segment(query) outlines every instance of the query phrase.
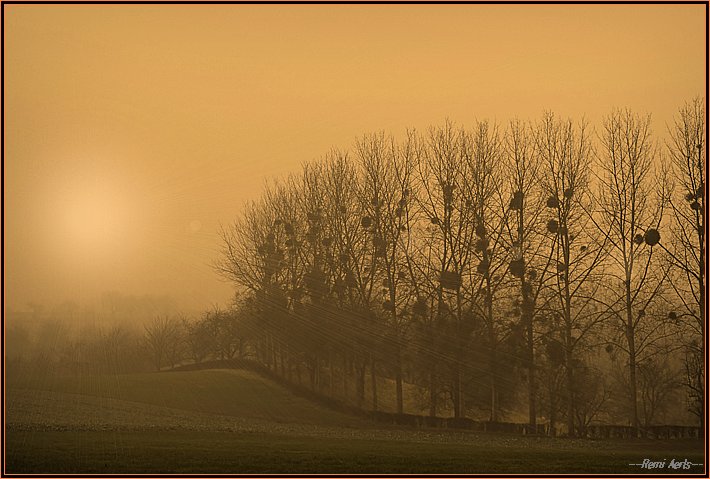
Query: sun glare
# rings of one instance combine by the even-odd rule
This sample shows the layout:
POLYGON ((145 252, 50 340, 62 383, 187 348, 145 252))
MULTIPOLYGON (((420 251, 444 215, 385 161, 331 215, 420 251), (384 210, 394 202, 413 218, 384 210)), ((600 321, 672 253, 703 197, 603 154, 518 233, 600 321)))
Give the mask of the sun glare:
POLYGON ((107 185, 94 185, 76 186, 64 200, 61 206, 61 212, 63 227, 67 242, 85 252, 92 252, 97 253, 106 251, 118 244, 125 230, 125 203, 114 189, 107 185))
POLYGON ((111 232, 117 225, 112 221, 110 209, 105 202, 95 198, 88 198, 79 201, 70 208, 67 212, 67 226, 77 240, 93 243, 101 241, 105 241, 110 238, 111 232))

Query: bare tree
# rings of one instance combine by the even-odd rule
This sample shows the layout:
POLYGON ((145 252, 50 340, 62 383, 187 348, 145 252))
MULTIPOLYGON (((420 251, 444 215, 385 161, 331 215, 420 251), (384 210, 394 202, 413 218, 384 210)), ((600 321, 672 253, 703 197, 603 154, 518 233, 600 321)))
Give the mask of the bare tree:
MULTIPOLYGON (((218 272, 223 276, 251 292, 256 302, 255 314, 259 316, 262 326, 257 353, 269 367, 274 367, 277 345, 273 335, 281 329, 285 307, 284 281, 288 273, 285 246, 288 240, 288 235, 281 226, 282 221, 278 217, 278 211, 275 205, 286 187, 279 183, 266 186, 262 199, 246 204, 243 215, 230 226, 222 229, 222 258, 214 265, 218 272)), ((216 323, 224 322, 227 312, 214 311, 216 323)), ((233 350, 221 348, 220 355, 233 354, 233 350)))
POLYGON ((659 299, 667 272, 654 258, 653 251, 660 238, 658 231, 662 218, 664 194, 654 195, 654 177, 655 147, 651 139, 650 116, 641 117, 628 110, 615 110, 605 119, 597 165, 599 188, 597 207, 599 218, 595 222, 600 234, 604 236, 608 248, 605 256, 608 266, 605 274, 614 281, 605 281, 604 295, 596 295, 595 300, 603 305, 604 313, 612 323, 615 335, 609 340, 625 352, 627 358, 630 424, 638 431, 639 425, 637 368, 645 358, 658 352, 655 348, 671 333, 663 317, 650 314, 651 308, 659 299))
POLYGON ((546 205, 551 217, 547 223, 551 255, 556 263, 557 274, 548 291, 555 300, 549 303, 549 313, 552 323, 549 336, 563 345, 566 382, 567 425, 569 435, 575 435, 575 368, 587 337, 599 321, 596 305, 593 300, 599 289, 599 281, 595 281, 606 244, 595 236, 588 213, 591 209, 592 198, 589 192, 589 179, 593 150, 585 121, 576 128, 571 120, 564 121, 557 119, 549 112, 537 126, 535 138, 537 151, 543 165, 542 183, 548 197, 546 205))
POLYGON ((546 246, 543 230, 544 194, 540 186, 541 162, 534 145, 533 134, 529 127, 519 120, 511 122, 505 138, 505 151, 506 155, 505 172, 511 197, 507 207, 508 211, 506 228, 509 239, 510 261, 508 269, 511 275, 519 281, 512 292, 517 298, 513 301, 514 311, 520 314, 520 324, 524 338, 525 356, 523 363, 527 370, 528 402, 529 424, 534 427, 537 421, 537 403, 536 363, 535 352, 538 333, 536 326, 545 307, 540 294, 550 276, 549 272, 551 261, 550 251, 546 246))
MULTIPOLYGON (((357 156, 361 165, 363 177, 362 182, 363 196, 371 199, 372 208, 368 208, 372 221, 373 244, 375 249, 371 266, 376 272, 376 280, 382 284, 382 300, 383 330, 387 344, 379 358, 393 365, 394 369, 396 392, 396 405, 398 413, 403 413, 403 394, 402 355, 408 324, 406 311, 412 295, 409 269, 407 261, 411 226, 409 197, 411 188, 411 176, 413 165, 412 139, 400 149, 391 137, 380 134, 363 137, 357 144, 357 156)), ((372 363, 373 381, 373 408, 376 404, 375 359, 373 355, 372 363)))
POLYGON ((263 200, 261 202, 251 201, 245 205, 243 214, 229 226, 221 229, 222 245, 221 258, 213 265, 220 275, 252 291, 258 291, 266 280, 265 261, 267 252, 264 245, 268 233, 264 224, 264 219, 265 206, 263 200))
MULTIPOLYGON (((356 364, 356 391, 357 399, 360 404, 364 401, 365 387, 364 381, 365 367, 364 351, 361 345, 363 339, 369 332, 359 320, 359 311, 364 300, 368 298, 367 293, 368 277, 363 275, 363 269, 368 253, 367 234, 363 222, 367 223, 361 210, 360 190, 358 172, 354 163, 345 153, 334 151, 327 158, 324 173, 327 236, 332 244, 332 254, 326 259, 333 283, 333 299, 338 309, 339 326, 335 328, 341 332, 335 344, 342 358, 342 376, 343 396, 347 399, 349 395, 348 384, 352 364, 356 364)), ((334 388, 334 378, 331 374, 331 389, 334 388)), ((334 367, 331 359, 330 364, 334 367)))
POLYGON ((675 274, 670 284, 676 294, 676 299, 683 306, 681 311, 672 313, 674 319, 682 320, 689 333, 690 339, 686 345, 686 382, 691 400, 690 410, 696 414, 702 426, 705 400, 705 371, 704 367, 705 349, 705 278, 706 258, 704 202, 706 194, 706 161, 705 98, 697 98, 680 108, 674 124, 670 129, 670 140, 667 145, 674 188, 668 199, 673 218, 668 246, 665 250, 674 269, 675 274))
POLYGON ((416 198, 418 207, 421 212, 422 242, 418 245, 419 257, 417 276, 425 281, 427 295, 420 293, 418 310, 428 313, 418 315, 421 322, 419 330, 424 335, 420 346, 425 352, 429 365, 430 414, 435 414, 439 392, 440 366, 449 363, 451 370, 452 386, 451 386, 455 417, 460 417, 462 412, 461 385, 461 366, 466 336, 463 321, 464 279, 471 278, 470 264, 473 259, 474 228, 473 223, 473 203, 464 190, 466 162, 465 152, 470 152, 469 139, 464 131, 447 122, 443 127, 430 130, 426 140, 417 151, 417 181, 420 189, 416 198))
MULTIPOLYGON (((213 350, 217 357, 222 360, 233 359, 240 350, 242 334, 240 330, 239 319, 236 310, 224 310, 216 306, 212 310, 207 312, 203 320, 205 329, 208 329, 212 337, 212 342, 213 350)), ((208 338, 202 338, 203 341, 208 338)), ((204 329, 201 333, 205 333, 204 329)))
POLYGON ((188 354, 196 364, 201 363, 215 348, 215 338, 208 322, 204 319, 194 319, 182 318, 183 329, 186 331, 185 340, 188 354))
POLYGON ((157 371, 160 371, 163 366, 169 361, 173 367, 177 363, 178 357, 176 352, 182 339, 180 333, 180 325, 178 321, 167 317, 157 317, 150 322, 144 325, 145 334, 144 338, 146 346, 150 352, 153 359, 153 363, 157 371))
POLYGON ((638 365, 639 372, 640 414, 643 424, 646 428, 657 423, 659 416, 669 409, 670 405, 670 400, 681 384, 678 378, 678 374, 670 366, 666 358, 658 357, 654 357, 643 362, 638 365))
POLYGON ((501 319, 494 308, 497 292, 505 280, 504 275, 507 255, 503 247, 503 237, 506 227, 507 204, 502 195, 501 166, 503 158, 503 145, 497 125, 479 121, 472 133, 464 135, 461 147, 463 157, 465 161, 464 179, 462 185, 464 199, 461 211, 465 211, 463 226, 457 233, 461 238, 458 242, 460 249, 473 249, 473 256, 461 255, 469 263, 477 259, 476 275, 472 280, 470 291, 471 307, 475 316, 482 319, 482 333, 486 340, 487 359, 490 400, 490 421, 499 421, 501 379, 499 357, 500 343, 506 333, 501 319))
POLYGON ((600 373, 587 364, 581 363, 577 369, 574 379, 577 383, 574 390, 575 400, 575 408, 574 412, 578 434, 583 437, 586 436, 587 430, 589 426, 598 416, 610 397, 610 392, 606 385, 604 380, 600 373))

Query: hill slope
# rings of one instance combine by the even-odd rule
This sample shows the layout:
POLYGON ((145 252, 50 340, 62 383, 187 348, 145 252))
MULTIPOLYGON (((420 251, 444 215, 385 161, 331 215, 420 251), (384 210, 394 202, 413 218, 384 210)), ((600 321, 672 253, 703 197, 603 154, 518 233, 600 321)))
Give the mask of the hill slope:
POLYGON ((687 458, 702 464, 702 441, 593 441, 487 434, 466 431, 420 430, 385 426, 331 411, 292 394, 275 383, 252 372, 240 370, 205 370, 184 372, 96 376, 58 377, 49 372, 30 378, 13 378, 6 383, 6 473, 338 473, 373 473, 616 472, 639 473, 638 466, 628 466, 649 457, 687 458))
POLYGON ((8 384, 8 408, 6 422, 11 423, 26 423, 33 418, 31 411, 40 412, 46 421, 74 423, 71 410, 91 423, 140 423, 139 417, 145 415, 147 421, 161 415, 161 411, 169 411, 169 415, 178 415, 187 423, 195 422, 188 418, 197 417, 204 421, 206 416, 221 416, 215 421, 225 421, 228 417, 265 422, 348 427, 364 427, 368 425, 365 421, 323 408, 303 398, 294 395, 275 383, 251 371, 222 369, 184 372, 64 377, 30 378, 8 384), (131 416, 132 407, 136 413, 131 416))

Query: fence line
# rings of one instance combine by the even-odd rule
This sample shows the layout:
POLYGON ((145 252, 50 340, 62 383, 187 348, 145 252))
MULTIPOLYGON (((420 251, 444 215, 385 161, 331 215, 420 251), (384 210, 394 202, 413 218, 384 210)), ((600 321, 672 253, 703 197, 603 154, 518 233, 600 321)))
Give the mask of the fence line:
MULTIPOLYGON (((521 423, 479 421, 468 418, 440 417, 366 410, 346 404, 339 400, 290 382, 262 364, 248 359, 231 359, 229 360, 218 360, 180 366, 171 371, 183 371, 222 368, 241 369, 255 372, 277 383, 291 392, 333 410, 347 414, 354 415, 385 424, 423 428, 452 429, 515 434, 520 435, 550 435, 550 424, 539 424, 535 426, 521 423)), ((700 428, 696 426, 662 425, 650 426, 640 430, 638 436, 633 426, 609 425, 591 425, 576 436, 597 439, 628 439, 640 437, 651 439, 668 439, 701 438, 700 428)))

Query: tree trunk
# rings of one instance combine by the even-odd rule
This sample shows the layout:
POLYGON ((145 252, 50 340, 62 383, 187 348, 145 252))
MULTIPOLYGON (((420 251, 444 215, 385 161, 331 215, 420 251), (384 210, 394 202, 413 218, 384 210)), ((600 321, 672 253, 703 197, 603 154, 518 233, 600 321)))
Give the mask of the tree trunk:
POLYGON ((293 375, 293 360, 292 356, 291 351, 287 349, 286 353, 287 361, 287 369, 288 381, 292 383, 293 375))
POLYGON ((550 401, 549 422, 550 420, 549 435, 555 438, 556 434, 557 409, 556 393, 551 386, 549 390, 550 397, 550 401))
POLYGON ((399 350, 398 350, 396 370, 395 374, 396 390, 397 414, 403 414, 403 382, 402 373, 401 356, 399 350))
POLYGON ((496 347, 494 343, 495 339, 494 335, 491 331, 490 337, 491 345, 489 370, 490 390, 490 422, 498 422, 497 387, 497 354, 496 347))
POLYGON ((534 350, 534 333, 533 326, 532 315, 529 311, 526 313, 527 337, 528 383, 528 401, 529 423, 534 431, 536 424, 536 415, 537 417, 536 406, 536 374, 534 350))
POLYGON ((361 363, 356 366, 356 390, 358 407, 362 408, 364 403, 365 397, 365 379, 366 371, 365 364, 361 363))
POLYGON ((454 367, 453 395, 454 417, 459 419, 461 416, 461 382, 460 363, 457 357, 454 367))
MULTIPOLYGON (((490 273, 486 272, 485 281, 486 279, 486 294, 485 298, 486 304, 486 311, 488 324, 489 342, 490 349, 489 366, 490 369, 489 374, 491 401, 490 406, 490 421, 494 422, 498 422, 497 387, 497 340, 495 330, 493 314, 493 302, 490 273)), ((484 251, 484 258, 488 258, 487 257, 484 251)))
POLYGON ((334 386, 335 382, 334 377, 334 366, 332 356, 332 350, 328 349, 328 356, 329 378, 329 393, 330 397, 334 397, 334 386))
POLYGON ((320 358, 319 354, 315 354, 314 361, 313 373, 314 377, 314 391, 320 392, 320 383, 321 385, 320 376, 320 358))
POLYGON ((371 359, 371 376, 372 398, 372 405, 373 411, 377 411, 378 406, 377 397, 376 365, 376 361, 373 356, 371 359))
POLYGON ((266 353, 267 357, 266 359, 267 365, 270 370, 274 371, 274 358, 273 345, 272 338, 270 334, 268 334, 266 340, 266 353))
POLYGON ((434 417, 436 416, 437 408, 437 390, 436 373, 433 366, 430 372, 429 383, 430 398, 429 405, 430 407, 429 412, 429 416, 434 417))
POLYGON ((571 338, 570 340, 571 333, 568 329, 567 336, 568 345, 566 349, 566 362, 565 366, 566 372, 567 400, 567 421, 568 437, 575 437, 574 419, 575 410, 573 368, 572 363, 571 338))
POLYGON ((631 301, 630 280, 627 276, 626 287, 626 334, 629 350, 629 395, 631 420, 631 424, 634 429, 635 436, 639 437, 638 401, 637 382, 636 373, 637 365, 634 324, 631 301))
POLYGON ((156 354, 155 362, 154 363, 156 367, 156 371, 158 371, 158 373, 161 369, 162 361, 162 354, 158 353, 160 354, 156 354))
POLYGON ((281 377, 284 378, 286 377, 284 354, 284 350, 282 346, 279 349, 279 354, 280 358, 279 359, 280 365, 281 377))
MULTIPOLYGON (((699 300, 699 327, 701 334, 700 358, 706 357, 705 334, 706 330, 705 305, 705 299, 706 295, 705 286, 706 257, 705 218, 704 214, 707 198, 703 197, 703 206, 696 215, 696 230, 698 238, 698 265, 697 276, 699 300)), ((706 374, 703 359, 700 366, 703 376, 699 382, 701 397, 699 400, 700 437, 703 437, 704 429, 705 428, 704 413, 706 405, 705 377, 706 374)), ((698 167, 702 185, 702 181, 706 181, 703 170, 704 163, 702 159, 702 144, 697 145, 698 151, 698 167)), ((707 159, 707 150, 706 152, 706 161, 707 159)))
POLYGON ((343 354, 342 381, 343 379, 343 394, 346 401, 348 400, 349 393, 348 390, 348 375, 349 370, 348 365, 347 356, 343 354))
POLYGON ((462 401, 461 378, 461 368, 463 349, 461 329, 461 306, 462 301, 460 289, 456 293, 457 306, 456 327, 456 333, 455 344, 456 348, 455 353, 454 376, 453 387, 453 393, 454 417, 458 418, 462 417, 462 401))
POLYGON ((529 337, 528 342, 528 358, 529 362, 528 369, 528 395, 529 423, 533 430, 534 431, 536 427, 537 406, 536 401, 537 388, 535 374, 536 376, 536 370, 534 360, 534 352, 532 334, 532 325, 530 325, 528 333, 529 337))
POLYGON ((316 391, 316 368, 315 364, 311 364, 311 366, 309 369, 310 383, 310 387, 312 391, 316 391))

